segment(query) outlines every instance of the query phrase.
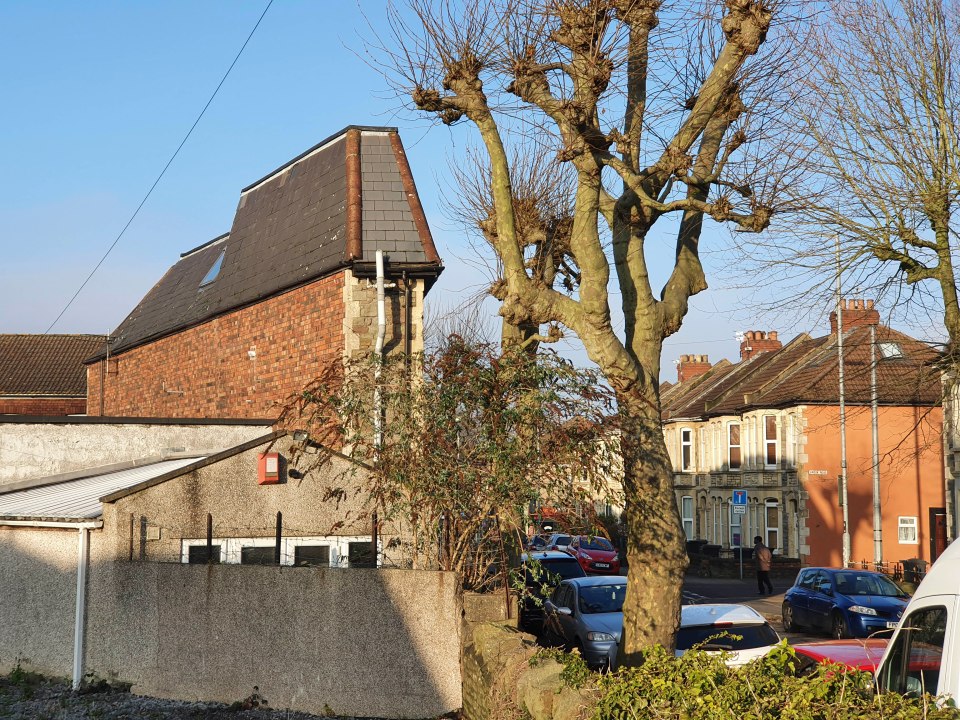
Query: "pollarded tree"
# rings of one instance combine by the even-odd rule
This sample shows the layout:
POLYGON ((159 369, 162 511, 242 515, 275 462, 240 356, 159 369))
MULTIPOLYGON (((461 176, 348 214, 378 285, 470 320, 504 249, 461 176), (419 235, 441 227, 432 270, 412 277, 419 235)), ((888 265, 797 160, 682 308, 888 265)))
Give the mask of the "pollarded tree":
POLYGON ((484 231, 502 267, 502 277, 490 290, 501 302, 500 314, 513 327, 551 325, 545 337, 556 336, 558 326, 574 332, 617 394, 628 521, 629 588, 621 650, 626 662, 639 659, 639 651, 656 642, 672 648, 679 619, 682 578, 687 561, 669 459, 660 426, 659 381, 662 341, 680 328, 690 297, 708 287, 698 248, 705 217, 746 232, 762 231, 782 206, 778 197, 793 168, 787 129, 778 123, 790 98, 781 84, 798 33, 783 27, 796 20, 778 0, 733 0, 663 4, 658 0, 408 0, 405 10, 391 9, 392 38, 378 40, 379 62, 394 85, 416 108, 448 124, 468 122, 476 129, 488 163, 493 226, 484 231), (576 274, 577 284, 569 293, 546 282, 530 266, 531 249, 522 236, 512 162, 517 147, 548 149, 572 177, 566 261, 576 274), (675 253, 659 293, 655 288, 656 264, 649 237, 665 224, 676 234, 675 253), (623 332, 618 332, 611 303, 611 274, 623 315, 623 332))

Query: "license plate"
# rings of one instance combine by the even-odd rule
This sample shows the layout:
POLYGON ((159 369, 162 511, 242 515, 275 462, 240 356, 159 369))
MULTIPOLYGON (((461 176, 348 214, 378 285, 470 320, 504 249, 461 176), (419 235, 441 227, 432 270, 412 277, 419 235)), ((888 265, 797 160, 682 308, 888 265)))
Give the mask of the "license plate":
POLYGON ((898 626, 898 622, 891 621, 887 621, 885 626, 889 629, 896 629, 898 626))
POLYGON ((594 563, 595 567, 600 568, 608 568, 611 566, 607 563, 603 563, 597 562, 598 563, 594 563))

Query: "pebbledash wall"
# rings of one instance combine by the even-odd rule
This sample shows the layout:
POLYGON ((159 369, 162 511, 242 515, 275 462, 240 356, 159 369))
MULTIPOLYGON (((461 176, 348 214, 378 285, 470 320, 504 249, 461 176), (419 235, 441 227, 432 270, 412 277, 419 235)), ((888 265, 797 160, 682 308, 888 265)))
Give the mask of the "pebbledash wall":
POLYGON ((0 486, 32 479, 70 473, 77 473, 112 464, 157 458, 176 452, 209 453, 236 446, 270 432, 270 421, 244 420, 190 420, 64 417, 56 418, 13 417, 0 417, 0 486))
MULTIPOLYGON (((268 567, 237 565, 190 565, 115 561, 101 530, 91 531, 84 637, 84 671, 98 677, 133 683, 133 692, 174 699, 236 701, 258 689, 272 707, 343 716, 418 718, 438 716, 461 707, 460 640, 461 601, 456 574, 431 571, 268 567)), ((16 665, 57 676, 70 676, 72 668, 78 537, 78 530, 0 527, 0 577, 21 589, 21 602, 0 604, 0 670, 7 671, 16 665)))
MULTIPOLYGON (((350 270, 344 270, 271 298, 89 365, 87 411, 89 415, 156 417, 276 417, 286 400, 319 374, 328 360, 373 348, 377 327, 376 291, 368 279, 355 277, 350 270)), ((422 350, 422 312, 406 312, 403 290, 395 286, 387 296, 387 319, 386 350, 403 349, 404 332, 408 328, 412 353, 422 350)), ((424 281, 411 280, 411 307, 422 307, 424 281)))

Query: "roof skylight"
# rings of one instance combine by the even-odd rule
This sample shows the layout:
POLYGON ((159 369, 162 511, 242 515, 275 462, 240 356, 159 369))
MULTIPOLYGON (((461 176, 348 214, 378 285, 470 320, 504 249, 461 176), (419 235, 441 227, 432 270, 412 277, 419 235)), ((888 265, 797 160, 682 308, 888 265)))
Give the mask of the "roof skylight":
POLYGON ((218 256, 200 283, 199 287, 202 289, 214 282, 220 273, 225 254, 225 249, 218 256))
POLYGON ((881 342, 879 345, 882 357, 886 359, 890 359, 903 357, 902 349, 899 343, 893 342, 881 342))

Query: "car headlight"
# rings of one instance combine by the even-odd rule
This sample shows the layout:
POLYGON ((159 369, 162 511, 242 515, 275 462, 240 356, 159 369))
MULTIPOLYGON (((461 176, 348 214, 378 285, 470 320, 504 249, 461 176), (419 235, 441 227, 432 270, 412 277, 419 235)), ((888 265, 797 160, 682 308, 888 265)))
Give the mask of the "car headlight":
POLYGON ((619 558, 618 554, 615 554, 612 559, 612 562, 616 562, 620 559, 619 558))
POLYGON ((615 639, 612 635, 607 633, 601 632, 588 632, 586 635, 587 640, 592 641, 614 641, 615 639))
POLYGON ((874 608, 857 605, 849 607, 849 611, 855 613, 865 615, 875 616, 878 614, 874 608))
POLYGON ((585 552, 581 552, 581 557, 589 561, 593 561, 595 559, 587 553, 585 552))

